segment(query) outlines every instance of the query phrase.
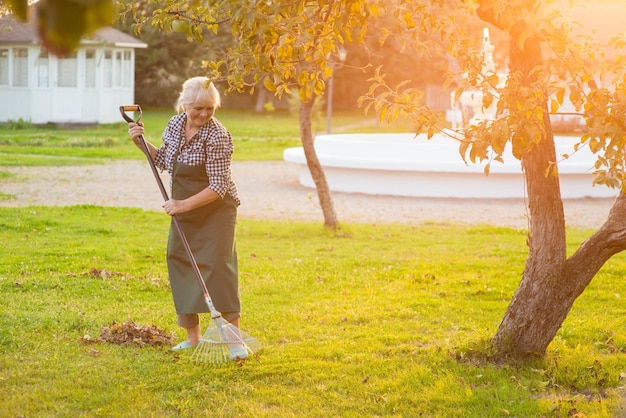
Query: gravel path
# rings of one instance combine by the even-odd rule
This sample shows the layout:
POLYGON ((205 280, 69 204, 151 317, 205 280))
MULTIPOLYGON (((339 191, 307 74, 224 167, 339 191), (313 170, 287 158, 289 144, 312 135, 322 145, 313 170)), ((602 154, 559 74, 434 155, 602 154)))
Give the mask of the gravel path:
MULTIPOLYGON (((15 175, 0 182, 0 193, 15 195, 15 199, 0 200, 0 206, 11 206, 45 205, 58 206, 85 204, 112 206, 138 207, 150 210, 161 210, 161 195, 146 161, 117 161, 106 165, 54 167, 6 167, 1 169, 15 175)), ((493 225, 527 229, 526 205, 522 199, 468 199, 420 198, 368 195, 336 192, 332 195, 339 222, 420 224, 428 221, 473 224, 487 223, 493 225)), ((242 201, 239 211, 239 218, 316 221, 324 222, 315 191, 300 185, 298 181, 299 165, 281 161, 265 162, 233 162, 233 173, 242 201)), ((564 203, 567 225, 597 228, 603 223, 614 199, 590 199, 566 199, 564 203)), ((169 179, 165 173, 162 179, 167 186, 169 179)))

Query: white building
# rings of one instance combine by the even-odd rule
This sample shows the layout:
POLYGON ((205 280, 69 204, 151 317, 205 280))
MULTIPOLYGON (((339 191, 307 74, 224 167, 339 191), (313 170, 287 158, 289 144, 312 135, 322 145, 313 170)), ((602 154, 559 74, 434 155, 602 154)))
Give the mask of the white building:
POLYGON ((71 124, 110 123, 120 121, 119 106, 134 103, 134 76, 135 48, 146 48, 146 44, 114 28, 104 28, 82 41, 79 47, 74 53, 62 58, 55 57, 41 48, 37 37, 34 23, 19 22, 8 16, 0 17, 0 122, 24 120, 36 124, 54 123, 71 124))

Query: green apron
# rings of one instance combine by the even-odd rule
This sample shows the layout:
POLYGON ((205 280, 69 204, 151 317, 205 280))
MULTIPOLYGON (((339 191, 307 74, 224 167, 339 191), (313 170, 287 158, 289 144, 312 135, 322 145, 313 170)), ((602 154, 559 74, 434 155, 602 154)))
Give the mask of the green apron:
MULTIPOLYGON (((230 195, 188 212, 175 215, 186 237, 202 275, 214 305, 219 312, 240 312, 240 303, 238 289, 238 269, 235 239, 235 231, 237 211, 237 206, 230 195)), ((171 222, 167 250, 167 261, 170 284, 177 314, 187 314, 209 312, 195 274, 176 228, 171 222)), ((180 200, 185 199, 206 188, 209 184, 204 165, 190 166, 175 161, 172 176, 172 199, 180 200)))

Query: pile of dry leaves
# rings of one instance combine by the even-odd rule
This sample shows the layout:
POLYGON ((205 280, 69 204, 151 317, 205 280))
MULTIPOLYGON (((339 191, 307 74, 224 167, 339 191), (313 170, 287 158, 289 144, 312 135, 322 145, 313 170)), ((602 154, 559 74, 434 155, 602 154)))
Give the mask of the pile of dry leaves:
MULTIPOLYGON (((169 346, 173 344, 174 338, 173 334, 167 335, 165 331, 161 330, 154 326, 143 326, 136 324, 131 320, 121 323, 115 321, 109 326, 102 326, 99 341, 107 342, 122 345, 127 345, 136 344, 142 347, 147 345, 164 346, 169 346)), ((96 342, 87 336, 82 337, 83 342, 96 342)))

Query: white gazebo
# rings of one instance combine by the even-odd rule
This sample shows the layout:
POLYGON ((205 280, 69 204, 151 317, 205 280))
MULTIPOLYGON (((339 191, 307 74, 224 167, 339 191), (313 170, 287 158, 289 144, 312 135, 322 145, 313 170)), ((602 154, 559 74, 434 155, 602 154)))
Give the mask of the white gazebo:
POLYGON ((82 40, 76 51, 62 58, 53 56, 40 47, 34 23, 21 23, 9 16, 0 17, 0 122, 24 120, 36 124, 56 123, 61 124, 79 124, 110 123, 120 121, 119 106, 134 103, 134 76, 135 48, 146 48, 146 44, 116 29, 107 27, 82 40))

